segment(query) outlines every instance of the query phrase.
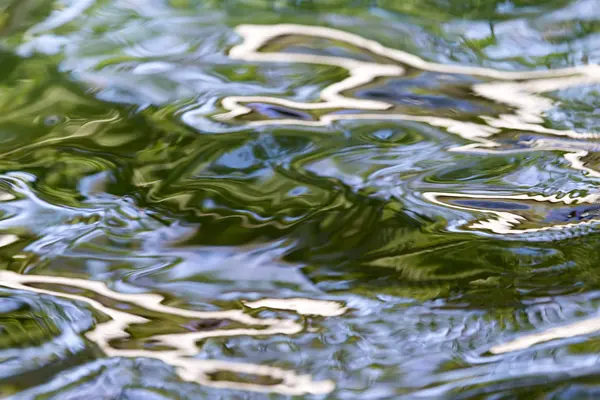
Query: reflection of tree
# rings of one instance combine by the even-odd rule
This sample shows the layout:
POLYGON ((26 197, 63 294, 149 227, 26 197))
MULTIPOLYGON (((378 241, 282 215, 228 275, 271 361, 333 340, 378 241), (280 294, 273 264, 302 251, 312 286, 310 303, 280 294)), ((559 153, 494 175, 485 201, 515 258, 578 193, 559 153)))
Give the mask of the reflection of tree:
MULTIPOLYGON (((505 5, 507 1, 501 0, 469 0, 463 1, 441 0, 412 0, 399 2, 392 0, 385 0, 377 2, 380 7, 401 13, 425 17, 432 17, 438 20, 445 20, 451 18, 476 19, 479 20, 500 20, 508 17, 506 14, 501 12, 500 6, 505 5)), ((517 9, 534 7, 539 10, 556 9, 564 6, 570 2, 567 0, 516 0, 509 3, 517 9)))
MULTIPOLYGON (((95 100, 45 66, 38 58, 16 63, 17 68, 6 77, 5 90, 0 92, 6 113, 0 120, 0 127, 5 135, 0 173, 17 169, 35 174, 34 193, 52 205, 80 207, 83 215, 68 218, 93 225, 100 219, 110 239, 121 229, 130 234, 155 229, 155 223, 132 224, 126 211, 99 217, 83 216, 99 202, 81 191, 81 179, 104 171, 108 176, 95 191, 106 191, 121 198, 134 197, 138 205, 159 212, 156 223, 169 225, 173 218, 202 225, 202 229, 190 240, 197 245, 238 245, 282 239, 292 240, 295 244, 285 257, 289 261, 309 265, 307 272, 318 282, 326 267, 341 274, 340 279, 350 270, 366 285, 390 276, 404 282, 406 293, 414 293, 414 285, 433 288, 427 298, 458 284, 498 274, 480 257, 466 258, 462 268, 456 267, 449 273, 451 259, 442 256, 464 248, 466 253, 476 252, 478 246, 467 233, 446 235, 443 228, 457 215, 437 207, 432 214, 428 205, 393 197, 385 200, 378 197, 368 185, 358 190, 342 180, 306 170, 304 166, 321 156, 324 137, 321 132, 290 128, 268 129, 258 136, 249 132, 221 136, 198 135, 184 127, 164 119, 161 108, 149 108, 131 118, 128 107, 118 107, 95 100), (35 86, 23 77, 38 76, 35 86)), ((397 150, 423 138, 419 137, 392 145, 383 141, 377 151, 397 150)), ((377 142, 358 131, 357 148, 377 142)), ((125 239, 125 248, 136 249, 138 238, 125 239)), ((549 214, 545 212, 539 216, 542 220, 549 214)))
POLYGON ((40 21, 48 15, 52 9, 52 1, 38 0, 10 0, 0 5, 0 36, 4 36, 13 35, 19 32, 23 32, 29 27, 40 21))
MULTIPOLYGON (((499 20, 511 17, 501 11, 501 6, 506 5, 506 0, 467 0, 463 1, 441 0, 409 0, 405 1, 387 0, 292 0, 279 1, 275 4, 269 0, 243 0, 229 1, 211 0, 209 4, 230 8, 232 12, 241 7, 260 10, 296 11, 343 12, 360 12, 371 7, 376 7, 391 12, 396 12, 400 14, 439 20, 447 20, 453 18, 485 20, 499 20)), ((516 10, 534 8, 541 11, 562 7, 570 2, 566 0, 517 0, 509 2, 516 10)))

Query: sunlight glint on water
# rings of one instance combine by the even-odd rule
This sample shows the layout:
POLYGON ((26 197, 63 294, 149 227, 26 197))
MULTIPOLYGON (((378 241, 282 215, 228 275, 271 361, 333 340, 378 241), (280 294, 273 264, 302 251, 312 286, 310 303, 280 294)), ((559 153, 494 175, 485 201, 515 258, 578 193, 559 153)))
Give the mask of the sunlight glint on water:
POLYGON ((0 395, 17 398, 289 398, 580 398, 597 396, 600 283, 598 247, 600 154, 600 44, 600 5, 597 0, 428 1, 60 0, 14 0, 0 6, 0 262, 0 395))

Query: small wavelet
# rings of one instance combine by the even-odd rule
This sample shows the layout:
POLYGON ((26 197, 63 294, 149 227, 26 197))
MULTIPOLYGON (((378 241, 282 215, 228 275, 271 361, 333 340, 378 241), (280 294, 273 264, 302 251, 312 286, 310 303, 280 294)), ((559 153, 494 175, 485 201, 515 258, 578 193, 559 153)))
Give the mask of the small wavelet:
POLYGON ((227 387, 248 390, 300 395, 305 394, 324 394, 333 390, 333 383, 329 381, 313 382, 310 377, 273 367, 237 364, 207 360, 196 360, 190 357, 197 353, 196 342, 209 337, 221 337, 233 335, 258 335, 293 334, 301 331, 302 327, 293 321, 277 319, 257 319, 234 310, 229 311, 197 312, 163 305, 161 296, 150 294, 121 294, 108 289, 103 283, 78 279, 36 275, 21 275, 7 271, 1 271, 2 286, 17 290, 23 290, 72 300, 86 303, 95 310, 109 316, 109 321, 96 324, 93 330, 87 332, 85 336, 101 349, 107 357, 150 358, 159 359, 174 367, 182 379, 217 387, 227 387), (135 314, 124 312, 122 304, 130 304, 145 310, 159 314, 204 320, 226 319, 246 326, 259 325, 262 329, 245 328, 176 334, 167 334, 152 336, 147 339, 175 349, 171 351, 130 350, 115 348, 109 344, 115 340, 128 336, 127 331, 131 325, 147 323, 148 319, 135 314), (213 378, 213 374, 224 371, 268 377, 275 380, 275 384, 262 386, 252 383, 234 382, 230 381, 222 382, 213 378), (119 309, 106 306, 101 302, 90 297, 36 287, 34 284, 57 285, 82 289, 117 303, 119 309))
POLYGON ((289 1, 9 0, 0 5, 0 383, 0 396, 15 398, 261 398, 265 396, 356 399, 433 398, 598 398, 598 229, 600 225, 598 97, 600 78, 596 0, 492 1, 289 1))

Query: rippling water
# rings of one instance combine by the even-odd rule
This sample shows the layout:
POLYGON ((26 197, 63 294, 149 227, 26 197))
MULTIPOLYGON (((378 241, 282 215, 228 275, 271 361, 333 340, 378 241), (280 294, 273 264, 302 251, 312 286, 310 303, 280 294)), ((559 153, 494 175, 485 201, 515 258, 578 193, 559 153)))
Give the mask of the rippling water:
POLYGON ((599 397, 600 261, 598 236, 600 225, 600 2, 596 0, 517 0, 511 1, 397 0, 6 0, 0 4, 0 378, 0 396, 17 399, 325 398, 338 399, 444 398, 512 398, 577 399, 599 397))

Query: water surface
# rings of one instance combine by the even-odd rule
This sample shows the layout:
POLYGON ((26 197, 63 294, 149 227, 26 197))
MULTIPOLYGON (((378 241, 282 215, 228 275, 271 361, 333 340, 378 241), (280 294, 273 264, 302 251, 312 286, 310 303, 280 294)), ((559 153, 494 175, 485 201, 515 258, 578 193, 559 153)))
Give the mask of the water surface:
POLYGON ((17 399, 325 398, 329 399, 508 398, 578 399, 599 397, 600 274, 599 270, 600 183, 600 3, 596 0, 497 1, 195 0, 7 0, 0 9, 0 395, 17 399))

